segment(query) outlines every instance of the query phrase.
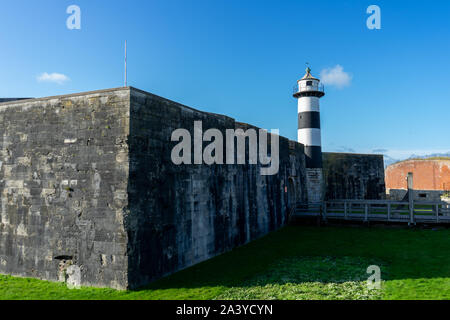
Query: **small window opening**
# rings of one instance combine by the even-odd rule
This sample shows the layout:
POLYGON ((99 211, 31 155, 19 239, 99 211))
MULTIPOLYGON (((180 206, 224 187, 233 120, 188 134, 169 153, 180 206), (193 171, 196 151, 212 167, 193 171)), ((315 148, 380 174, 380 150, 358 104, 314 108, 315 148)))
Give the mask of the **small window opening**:
POLYGON ((73 256, 63 255, 62 256, 58 256, 53 259, 57 260, 73 260, 73 256))

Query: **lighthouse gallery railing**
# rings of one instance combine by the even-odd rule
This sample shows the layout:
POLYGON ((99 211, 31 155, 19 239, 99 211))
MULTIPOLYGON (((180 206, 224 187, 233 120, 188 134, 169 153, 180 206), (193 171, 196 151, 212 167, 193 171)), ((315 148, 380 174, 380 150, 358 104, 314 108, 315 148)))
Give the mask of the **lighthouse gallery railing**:
POLYGON ((323 84, 307 86, 306 84, 298 84, 293 87, 293 94, 295 94, 299 92, 317 92, 317 91, 321 92, 325 92, 323 84))

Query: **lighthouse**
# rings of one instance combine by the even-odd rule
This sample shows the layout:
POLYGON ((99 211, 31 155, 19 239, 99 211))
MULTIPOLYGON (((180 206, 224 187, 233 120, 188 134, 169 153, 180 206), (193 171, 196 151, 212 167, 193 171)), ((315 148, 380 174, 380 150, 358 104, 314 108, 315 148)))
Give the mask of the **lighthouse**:
POLYGON ((294 88, 294 96, 298 101, 298 142, 304 145, 305 150, 306 170, 307 175, 308 197, 308 202, 321 202, 323 198, 322 148, 320 114, 320 99, 325 95, 324 88, 319 79, 316 78, 311 75, 311 70, 308 66, 305 76, 299 80, 294 88))
POLYGON ((323 85, 319 83, 321 81, 311 75, 311 69, 307 67, 305 76, 297 82, 297 84, 294 88, 294 97, 298 99, 298 142, 305 146, 306 166, 308 168, 322 168, 321 128, 320 121, 320 99, 325 95, 323 85))

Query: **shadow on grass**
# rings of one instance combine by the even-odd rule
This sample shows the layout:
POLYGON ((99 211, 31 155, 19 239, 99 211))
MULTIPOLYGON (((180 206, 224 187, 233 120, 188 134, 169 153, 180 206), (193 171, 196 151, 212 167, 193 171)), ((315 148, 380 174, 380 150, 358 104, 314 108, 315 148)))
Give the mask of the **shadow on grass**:
POLYGON ((450 276, 450 230, 393 229, 389 228, 314 227, 290 226, 242 247, 155 282, 136 291, 149 290, 158 290, 182 288, 221 287, 227 288, 253 286, 256 277, 260 276, 259 280, 261 285, 274 284, 284 285, 283 272, 294 276, 295 284, 309 281, 304 275, 302 269, 288 263, 285 269, 282 264, 297 258, 303 269, 311 262, 311 271, 317 281, 340 283, 356 276, 360 280, 368 278, 367 267, 373 264, 381 264, 382 280, 390 280, 434 278, 446 278, 450 276), (273 272, 273 266, 281 261, 276 277, 263 277, 268 272, 273 272), (351 275, 344 272, 346 267, 352 269, 351 275))

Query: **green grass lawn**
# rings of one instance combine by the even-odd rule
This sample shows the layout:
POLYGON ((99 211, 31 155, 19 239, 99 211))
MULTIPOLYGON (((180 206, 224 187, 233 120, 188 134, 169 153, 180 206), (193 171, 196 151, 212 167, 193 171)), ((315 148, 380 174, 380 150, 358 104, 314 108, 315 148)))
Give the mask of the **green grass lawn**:
POLYGON ((450 299, 450 229, 431 230, 379 227, 316 227, 290 226, 233 251, 163 279, 142 290, 126 292, 104 289, 84 288, 80 290, 69 290, 62 284, 29 279, 24 279, 0 276, 0 299, 201 299, 334 299, 450 299), (366 271, 370 265, 378 265, 381 269, 383 282, 381 290, 369 290, 365 282, 369 276, 366 271))

